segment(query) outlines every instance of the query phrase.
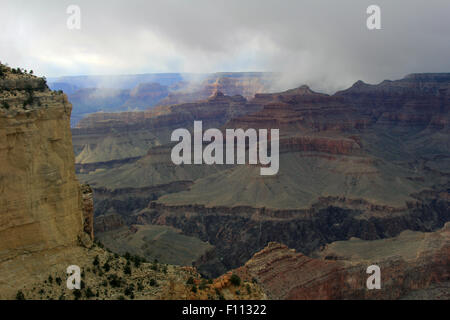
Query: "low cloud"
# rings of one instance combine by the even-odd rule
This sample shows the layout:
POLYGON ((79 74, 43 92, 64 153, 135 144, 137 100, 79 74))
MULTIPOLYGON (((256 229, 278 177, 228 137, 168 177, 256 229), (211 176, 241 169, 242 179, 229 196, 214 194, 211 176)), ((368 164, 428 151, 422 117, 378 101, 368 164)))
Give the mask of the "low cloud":
POLYGON ((47 76, 91 74, 125 74, 159 72, 190 72, 199 73, 223 71, 268 71, 281 72, 283 76, 277 85, 282 89, 306 83, 316 90, 331 92, 346 87, 359 79, 373 83, 388 79, 396 79, 412 72, 450 72, 450 19, 450 2, 445 0, 359 1, 312 0, 308 1, 243 0, 213 1, 200 0, 104 1, 2 1, 0 13, 0 60, 14 66, 21 66, 47 76), (381 6, 382 30, 369 31, 366 27, 366 7, 374 3, 381 6), (66 25, 67 16, 66 9, 71 3, 81 7, 81 30, 69 30, 66 25))

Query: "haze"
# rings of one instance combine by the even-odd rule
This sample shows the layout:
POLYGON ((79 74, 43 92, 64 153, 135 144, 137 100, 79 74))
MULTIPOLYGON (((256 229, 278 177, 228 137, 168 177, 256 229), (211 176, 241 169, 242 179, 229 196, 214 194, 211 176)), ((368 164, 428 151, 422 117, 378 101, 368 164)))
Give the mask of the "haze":
POLYGON ((132 1, 2 1, 0 13, 0 61, 33 70, 39 75, 50 77, 68 75, 123 74, 166 72, 270 71, 284 74, 278 87, 287 88, 308 83, 313 89, 330 92, 347 87, 359 79, 373 84, 386 79, 398 79, 411 72, 450 72, 450 2, 445 0, 419 1, 364 1, 298 1, 251 0, 241 1, 170 0, 132 1), (374 3, 381 7, 382 30, 367 30, 366 25, 366 7, 374 3), (73 3, 81 8, 81 30, 69 30, 66 25, 68 15, 65 10, 73 3))

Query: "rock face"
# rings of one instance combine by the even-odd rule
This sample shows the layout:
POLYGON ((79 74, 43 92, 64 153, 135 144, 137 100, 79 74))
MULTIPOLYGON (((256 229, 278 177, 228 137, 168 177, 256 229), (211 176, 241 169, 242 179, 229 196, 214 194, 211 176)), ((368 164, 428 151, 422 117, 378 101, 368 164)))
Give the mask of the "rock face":
POLYGON ((0 182, 0 298, 24 283, 20 281, 34 276, 46 268, 52 259, 38 259, 48 254, 51 255, 64 248, 77 246, 80 237, 86 230, 92 238, 92 201, 87 190, 82 194, 80 186, 75 175, 74 160, 69 122, 70 118, 71 106, 65 95, 50 91, 45 85, 45 80, 28 75, 12 73, 11 69, 1 66, 5 71, 0 86, 0 182), (22 264, 21 268, 13 269, 15 262, 22 264), (83 203, 88 207, 83 214, 83 203))
POLYGON ((250 104, 241 96, 226 96, 218 92, 207 99, 193 103, 188 103, 166 107, 161 107, 146 111, 138 112, 110 113, 97 113, 89 116, 80 121, 77 127, 73 129, 73 142, 76 153, 76 162, 81 164, 116 161, 145 156, 150 148, 170 142, 170 136, 172 131, 178 128, 184 128, 191 129, 195 120, 201 119, 205 126, 220 127, 232 118, 258 110, 260 106, 250 104))
POLYGON ((233 269, 243 264, 256 252, 272 241, 283 243, 296 250, 309 255, 319 248, 331 242, 348 239, 355 237, 370 241, 398 236, 403 230, 432 231, 442 227, 445 222, 450 220, 449 204, 444 200, 429 200, 423 199, 423 203, 413 205, 409 208, 400 209, 374 206, 369 203, 339 199, 325 198, 308 209, 300 210, 273 210, 265 208, 239 207, 206 207, 197 205, 185 206, 167 206, 153 202, 137 216, 127 216, 129 224, 136 222, 172 226, 183 231, 186 235, 195 236, 214 245, 215 249, 197 261, 196 265, 203 274, 210 276, 216 276, 227 270, 233 269))
POLYGON ((217 73, 210 76, 199 84, 187 83, 168 94, 167 97, 158 102, 158 105, 172 105, 190 102, 193 102, 206 99, 218 91, 222 92, 229 96, 239 95, 244 97, 247 99, 252 99, 256 93, 261 93, 268 92, 274 78, 273 74, 255 73, 217 73))
POLYGON ((83 229, 86 234, 88 234, 91 240, 94 240, 94 214, 93 191, 89 185, 85 184, 81 186, 82 200, 83 218, 84 220, 83 225, 83 229))
POLYGON ((426 288, 432 283, 447 282, 450 278, 450 222, 443 228, 433 233, 426 233, 406 231, 394 238, 374 241, 364 241, 356 239, 329 244, 320 254, 321 258, 311 258, 295 251, 282 244, 270 242, 262 251, 257 253, 242 267, 235 271, 245 279, 256 279, 271 299, 398 299, 414 290, 426 288), (381 289, 368 290, 366 284, 367 279, 370 275, 365 272, 369 265, 379 265, 381 272, 381 289))
POLYGON ((356 237, 370 241, 398 236, 404 230, 431 232, 441 228, 450 218, 448 189, 450 169, 449 155, 449 74, 420 74, 371 86, 359 81, 350 88, 332 95, 318 93, 305 86, 283 92, 259 94, 247 101, 241 96, 231 97, 217 92, 205 101, 155 109, 150 113, 99 114, 86 118, 73 133, 80 163, 79 177, 92 185, 99 196, 95 212, 102 215, 110 213, 119 215, 126 224, 157 224, 170 226, 182 230, 185 235, 195 236, 216 246, 196 262, 200 271, 209 276, 216 276, 223 271, 237 268, 272 241, 283 243, 307 255, 327 244, 356 237), (170 159, 170 145, 167 140, 172 130, 195 120, 204 120, 204 128, 280 129, 280 170, 276 176, 260 177, 258 165, 204 166, 172 166, 170 159), (122 155, 116 158, 115 151, 129 145, 140 148, 141 154, 125 161, 122 155), (131 141, 127 132, 133 132, 134 144, 116 142, 131 141), (95 149, 110 144, 114 146, 95 149))

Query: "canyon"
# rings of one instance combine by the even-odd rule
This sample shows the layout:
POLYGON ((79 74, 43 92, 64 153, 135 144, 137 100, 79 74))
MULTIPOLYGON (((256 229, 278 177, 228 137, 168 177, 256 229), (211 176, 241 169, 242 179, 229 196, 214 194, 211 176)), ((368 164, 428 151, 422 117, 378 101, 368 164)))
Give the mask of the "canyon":
MULTIPOLYGON (((372 85, 358 81, 351 88, 329 95, 315 92, 306 86, 275 93, 260 92, 269 89, 253 81, 208 80, 204 90, 189 101, 172 97, 161 105, 138 111, 92 113, 80 119, 76 127, 70 129, 71 104, 66 94, 49 89, 44 79, 1 65, 0 90, 0 299, 13 299, 20 292, 30 299, 78 298, 74 294, 56 283, 55 279, 64 279, 67 265, 78 264, 85 270, 83 298, 192 299, 397 299, 417 296, 448 299, 449 267, 449 203, 450 147, 449 140, 450 74, 412 74, 398 80, 372 85), (225 133, 227 129, 279 129, 279 172, 272 176, 260 176, 261 164, 175 165, 170 156, 174 143, 169 139, 174 129, 185 128, 193 134, 195 121, 200 121, 205 129, 216 128, 225 133), (366 290, 366 268, 373 264, 381 266, 381 290, 366 290), (233 273, 243 280, 238 287, 230 281, 233 273), (222 85, 230 89, 225 94, 222 85)), ((146 105, 157 98, 163 85, 130 83, 134 93, 146 105)), ((179 82, 169 77, 165 86, 179 82)))
POLYGON ((230 73, 196 74, 154 74, 105 76, 78 76, 54 78, 49 79, 49 86, 52 90, 65 92, 73 105, 71 120, 71 126, 75 127, 85 116, 97 112, 115 112, 134 111, 151 109, 157 106, 172 105, 191 102, 206 99, 214 93, 220 91, 230 96, 241 95, 250 99, 256 92, 268 92, 275 82, 277 78, 276 74, 251 72, 234 72, 230 73))
POLYGON ((156 261, 151 263, 140 257, 126 253, 121 256, 112 253, 94 240, 94 206, 92 188, 87 185, 81 185, 75 175, 75 159, 70 128, 70 117, 72 106, 64 93, 49 90, 44 78, 39 78, 18 68, 14 69, 0 63, 0 299, 8 300, 17 299, 49 300, 84 299, 226 299, 261 299, 266 297, 257 284, 243 281, 239 286, 229 282, 230 274, 206 282, 194 268, 161 264, 156 261), (80 290, 71 290, 66 287, 67 267, 73 265, 80 266, 82 282, 80 290), (250 289, 239 294, 241 286, 250 289))
MULTIPOLYGON (((316 92, 305 86, 277 93, 256 93, 253 98, 226 95, 219 91, 204 100, 178 105, 158 107, 141 113, 93 114, 83 119, 72 133, 77 160, 76 168, 78 177, 93 187, 95 202, 95 219, 102 222, 101 231, 113 233, 116 228, 135 228, 143 226, 164 226, 212 246, 192 263, 203 275, 214 277, 241 266, 272 242, 280 243, 304 255, 313 256, 327 245, 356 238, 383 246, 386 240, 401 236, 406 230, 434 234, 450 220, 449 199, 449 138, 450 74, 446 73, 411 74, 401 79, 372 85, 359 81, 349 88, 329 95, 316 92), (204 128, 236 129, 280 129, 280 169, 277 175, 265 177, 259 175, 260 165, 231 165, 175 166, 170 159, 171 144, 168 138, 174 129, 182 127, 192 131, 194 120, 202 120, 204 128), (104 152, 126 148, 132 145, 142 150, 127 159, 126 153, 104 152), (89 159, 85 158, 85 151, 89 151, 89 159)), ((410 286, 406 284, 399 293, 384 296, 388 298, 399 298, 414 289, 426 288, 432 281, 428 279, 410 286)), ((319 298, 363 298, 367 296, 336 290, 336 295, 313 296, 319 298)), ((110 246, 125 246, 133 241, 132 237, 110 240, 110 246)), ((312 298, 308 294, 275 295, 276 298, 312 298)), ((444 272, 438 282, 448 281, 448 274, 444 272)), ((163 259, 163 252, 151 252, 163 259)), ((409 265, 405 264, 399 272, 405 272, 409 265)))
MULTIPOLYGON (((415 292, 417 288, 427 288, 432 283, 447 283, 449 278, 450 223, 446 223, 444 227, 436 232, 428 233, 405 231, 394 238, 371 241, 366 241, 356 238, 344 241, 333 242, 320 250, 314 259, 290 249, 286 246, 278 243, 270 242, 264 249, 257 253, 243 266, 235 272, 243 279, 256 279, 263 287, 270 299, 396 299, 404 297, 410 299, 411 292, 415 292), (380 289, 367 290, 366 285, 367 274, 365 269, 374 263, 380 267, 380 289)), ((427 299, 449 299, 448 294, 434 294, 433 290, 429 290, 427 299)))

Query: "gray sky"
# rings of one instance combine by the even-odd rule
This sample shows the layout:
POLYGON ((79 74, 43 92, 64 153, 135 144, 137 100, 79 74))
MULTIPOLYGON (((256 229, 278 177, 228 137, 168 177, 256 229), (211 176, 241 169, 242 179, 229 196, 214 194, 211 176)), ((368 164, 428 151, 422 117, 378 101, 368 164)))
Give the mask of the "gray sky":
POLYGON ((125 74, 159 72, 272 71, 283 72, 284 76, 279 85, 286 88, 306 83, 314 89, 331 92, 348 86, 359 79, 372 83, 387 79, 396 79, 413 72, 450 72, 450 0, 357 0, 353 1, 341 0, 239 0, 172 0, 122 1, 0 0, 0 61, 33 70, 40 75, 53 76, 91 74, 125 74), (368 30, 366 26, 366 8, 372 4, 380 5, 382 30, 368 30), (81 30, 69 30, 66 25, 68 15, 65 10, 71 3, 81 7, 81 30))

